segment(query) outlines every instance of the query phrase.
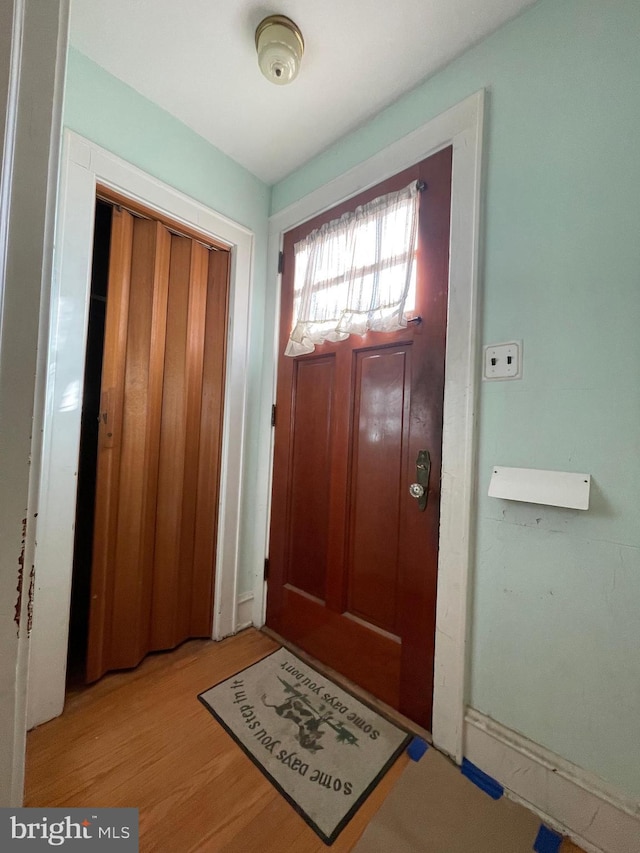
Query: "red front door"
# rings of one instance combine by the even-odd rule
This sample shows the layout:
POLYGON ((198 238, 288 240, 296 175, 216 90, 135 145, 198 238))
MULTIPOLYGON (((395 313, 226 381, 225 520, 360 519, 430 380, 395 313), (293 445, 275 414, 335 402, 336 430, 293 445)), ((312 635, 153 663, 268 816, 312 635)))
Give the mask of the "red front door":
POLYGON ((448 148, 285 235, 279 350, 267 626, 427 728, 431 726, 445 353, 452 149, 448 148), (421 317, 395 333, 373 332, 317 347, 313 353, 295 358, 283 356, 290 330, 293 306, 294 244, 315 228, 376 197, 408 185, 413 180, 425 181, 427 188, 421 193, 415 309, 408 316, 421 317), (418 478, 416 462, 421 451, 428 451, 431 465, 425 510, 408 490, 418 478))

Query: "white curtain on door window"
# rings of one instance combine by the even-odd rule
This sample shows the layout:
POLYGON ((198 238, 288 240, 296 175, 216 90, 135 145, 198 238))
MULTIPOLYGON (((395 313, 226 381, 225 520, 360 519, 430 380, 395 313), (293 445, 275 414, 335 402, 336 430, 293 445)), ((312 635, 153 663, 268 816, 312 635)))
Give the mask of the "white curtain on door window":
POLYGON ((415 276, 414 263, 417 240, 419 193, 417 181, 402 190, 384 195, 316 229, 294 246, 295 262, 293 328, 284 354, 291 357, 312 352, 317 344, 344 340, 351 334, 363 335, 367 330, 393 331, 406 326, 405 309, 415 276))

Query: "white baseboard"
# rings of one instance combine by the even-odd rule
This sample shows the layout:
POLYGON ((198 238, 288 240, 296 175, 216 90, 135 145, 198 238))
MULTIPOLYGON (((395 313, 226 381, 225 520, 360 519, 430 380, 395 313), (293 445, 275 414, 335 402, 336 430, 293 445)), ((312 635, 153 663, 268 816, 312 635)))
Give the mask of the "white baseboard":
POLYGON ((239 595, 237 598, 236 631, 240 631, 253 625, 253 606, 254 596, 253 591, 239 595))
POLYGON ((595 776, 472 709, 468 709, 465 719, 465 757, 479 768, 502 784, 506 795, 538 814, 546 824, 569 837, 588 853, 629 853, 640 850, 640 803, 625 796, 595 776))

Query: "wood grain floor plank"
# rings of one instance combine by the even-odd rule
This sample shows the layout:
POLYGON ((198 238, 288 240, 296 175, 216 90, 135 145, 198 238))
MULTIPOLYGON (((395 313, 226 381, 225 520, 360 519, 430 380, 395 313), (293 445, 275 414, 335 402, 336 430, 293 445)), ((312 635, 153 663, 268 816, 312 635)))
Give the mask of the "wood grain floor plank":
MULTIPOLYGON (((198 640, 187 642, 173 652, 149 655, 136 670, 110 674, 89 688, 79 687, 69 690, 64 715, 28 733, 25 806, 91 807, 124 806, 140 808, 141 853, 320 853, 328 848, 279 794, 197 699, 197 695, 275 650, 279 644, 261 632, 251 629, 220 643, 198 640)), ((350 852, 409 761, 402 755, 331 847, 332 853, 350 852)), ((561 853, 581 853, 578 848, 565 840, 561 853)))
POLYGON ((560 849, 560 853, 584 853, 584 851, 575 844, 568 839, 565 839, 562 844, 560 849))
MULTIPOLYGON (((141 851, 246 853, 320 853, 326 846, 259 771, 196 698, 198 694, 272 652, 278 644, 264 634, 251 629, 222 642, 192 640, 170 653, 152 654, 135 670, 110 674, 89 688, 80 687, 69 690, 64 715, 28 733, 25 806, 132 806, 140 809, 141 851)), ((407 762, 401 757, 331 848, 338 853, 351 849, 407 762)))

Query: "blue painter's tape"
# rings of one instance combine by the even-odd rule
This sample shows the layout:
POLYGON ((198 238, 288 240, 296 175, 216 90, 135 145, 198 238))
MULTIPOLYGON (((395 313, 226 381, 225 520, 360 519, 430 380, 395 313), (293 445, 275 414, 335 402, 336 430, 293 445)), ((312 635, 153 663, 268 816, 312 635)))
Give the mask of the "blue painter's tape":
POLYGON ((415 736, 407 748, 407 753, 413 761, 419 761, 426 752, 428 748, 428 745, 422 738, 415 736))
POLYGON ((561 835, 545 826, 541 824, 538 834, 534 843, 533 850, 537 853, 558 853, 563 839, 561 835))
POLYGON ((465 776, 494 800, 498 800, 503 796, 504 790, 502 785, 480 769, 467 759, 463 759, 461 770, 462 774, 465 776))

